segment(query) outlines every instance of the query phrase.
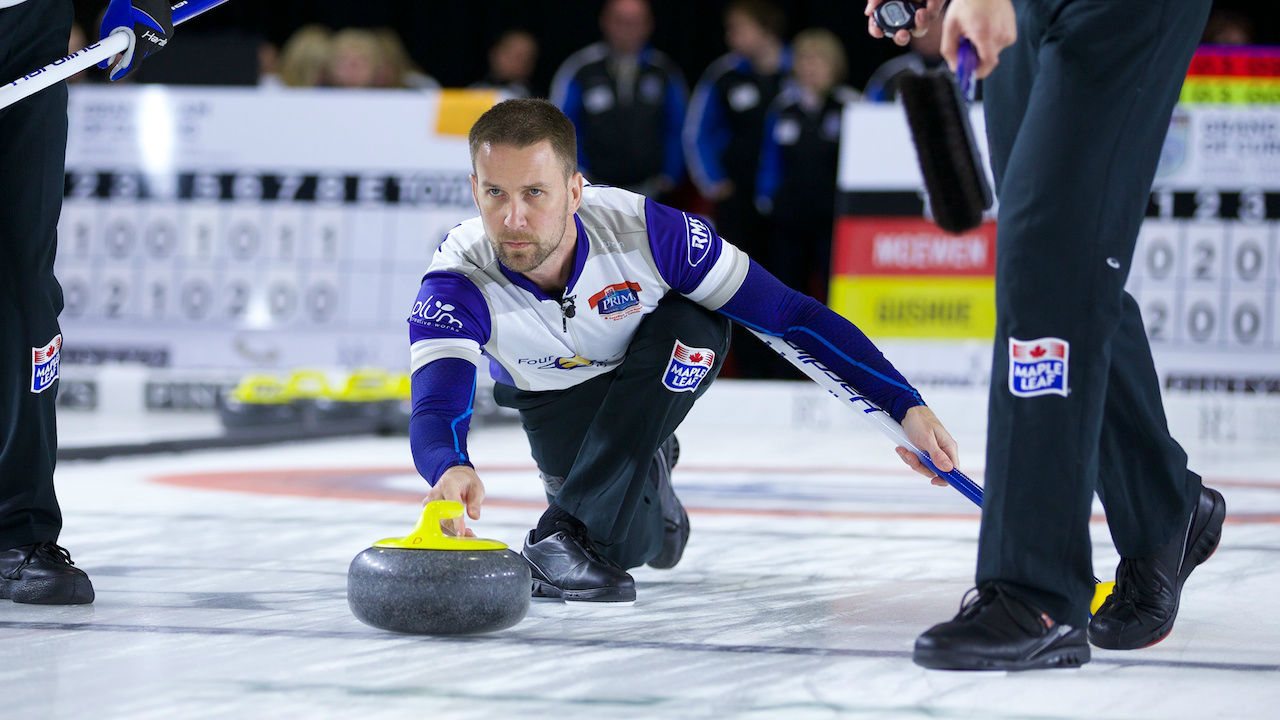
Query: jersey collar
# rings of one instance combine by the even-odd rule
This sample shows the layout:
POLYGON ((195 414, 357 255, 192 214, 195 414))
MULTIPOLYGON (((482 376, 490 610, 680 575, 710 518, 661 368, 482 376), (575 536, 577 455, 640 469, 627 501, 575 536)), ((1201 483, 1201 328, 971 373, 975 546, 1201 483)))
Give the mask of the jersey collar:
MULTIPOLYGON (((576 232, 576 239, 575 254, 572 271, 567 283, 565 294, 568 295, 582 273, 590 250, 590 242, 580 217, 575 212, 574 217, 576 232)), ((554 300, 524 275, 511 270, 499 261, 498 265, 504 276, 515 285, 524 289, 532 294, 539 300, 554 300)))

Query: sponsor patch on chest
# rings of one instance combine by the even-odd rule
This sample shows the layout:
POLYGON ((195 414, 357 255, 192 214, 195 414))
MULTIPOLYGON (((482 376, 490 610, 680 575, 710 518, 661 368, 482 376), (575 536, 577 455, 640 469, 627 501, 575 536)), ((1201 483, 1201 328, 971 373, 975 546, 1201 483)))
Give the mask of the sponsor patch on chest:
POLYGON ((712 368, 716 354, 710 349, 690 347, 676 340, 671 357, 662 379, 662 384, 668 389, 675 392, 694 392, 712 368))
POLYGON ((1010 364, 1009 387, 1012 394, 1017 397, 1032 397, 1051 394, 1068 396, 1068 376, 1069 342, 1051 337, 1025 341, 1009 338, 1010 364))
POLYGON ((589 297, 588 303, 597 310, 601 317, 613 320, 617 320, 631 315, 641 311, 642 307, 638 296, 641 290, 640 284, 632 281, 607 285, 605 288, 589 297))
POLYGON ((44 347, 32 348, 32 369, 31 392, 38 394, 49 388, 59 377, 60 351, 62 343, 62 337, 60 333, 51 339, 44 347))

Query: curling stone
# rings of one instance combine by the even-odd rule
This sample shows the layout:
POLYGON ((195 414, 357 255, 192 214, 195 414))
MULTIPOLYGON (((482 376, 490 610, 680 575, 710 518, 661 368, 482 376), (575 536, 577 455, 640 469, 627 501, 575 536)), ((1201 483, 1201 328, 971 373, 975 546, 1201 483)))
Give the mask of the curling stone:
POLYGON ((512 627, 524 617, 530 604, 531 572, 525 559, 497 540, 445 536, 439 521, 461 517, 465 506, 455 501, 436 501, 428 504, 412 533, 406 537, 381 540, 355 557, 348 572, 348 603, 355 617, 370 626, 397 632, 434 635, 454 635, 489 632, 512 627))
POLYGON ((298 411, 293 405, 284 383, 271 375, 252 374, 245 377, 219 405, 219 415, 224 426, 230 430, 268 426, 291 425, 298 422, 298 411))
POLYGON ((1094 596, 1091 602, 1090 611, 1091 615, 1096 614, 1100 607, 1114 591, 1115 581, 1108 581, 1106 582, 1097 582, 1095 585, 1095 591, 1094 596))
POLYGON ((390 394, 390 375, 384 370, 373 368, 361 368, 352 372, 340 388, 316 399, 316 422, 322 426, 340 426, 353 433, 380 431, 385 413, 385 403, 390 394))

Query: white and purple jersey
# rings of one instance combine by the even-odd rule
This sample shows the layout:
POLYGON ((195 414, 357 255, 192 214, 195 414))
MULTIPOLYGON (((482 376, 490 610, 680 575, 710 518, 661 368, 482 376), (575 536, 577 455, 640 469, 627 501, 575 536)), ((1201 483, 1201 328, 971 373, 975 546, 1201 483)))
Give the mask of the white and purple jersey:
MULTIPOLYGON (((575 219, 577 245, 572 272, 562 298, 551 298, 525 277, 501 265, 477 217, 452 229, 433 258, 409 317, 411 347, 413 412, 409 426, 411 449, 418 472, 433 485, 449 467, 472 464, 465 445, 474 398, 476 370, 487 356, 491 376, 498 382, 531 391, 562 390, 619 367, 644 315, 653 311, 666 293, 674 291, 741 324, 796 344, 899 421, 922 398, 856 327, 814 299, 786 287, 737 248, 721 239, 704 220, 618 188, 587 186, 575 219)), ((689 356, 685 364, 690 378, 704 375, 712 361, 689 356)), ((665 379, 663 385, 675 393, 689 386, 665 379)))
POLYGON ((670 290, 715 311, 739 290, 750 268, 747 256, 715 233, 704 220, 619 188, 586 186, 575 218, 577 246, 573 268, 562 298, 551 298, 527 278, 501 265, 477 217, 452 228, 433 258, 409 318, 413 372, 440 358, 461 358, 479 365, 486 356, 493 379, 527 391, 566 389, 618 367, 644 315, 651 313, 670 290))

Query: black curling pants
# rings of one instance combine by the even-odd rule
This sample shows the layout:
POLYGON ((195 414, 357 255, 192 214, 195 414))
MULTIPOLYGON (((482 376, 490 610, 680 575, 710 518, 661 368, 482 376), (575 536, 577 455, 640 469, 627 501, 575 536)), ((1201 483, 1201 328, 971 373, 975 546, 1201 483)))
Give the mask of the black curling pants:
MULTIPOLYGON (((33 348, 45 348, 60 332, 57 318, 63 306, 62 291, 53 273, 56 244, 56 227, 62 203, 67 132, 67 92, 65 83, 58 83, 0 111, 0 550, 35 542, 56 541, 63 523, 52 483, 56 452, 55 398, 58 382, 33 393, 33 348)), ((66 55, 73 12, 72 3, 66 0, 35 0, 0 10, 0 83, 6 83, 66 55)))
POLYGON ((603 554, 626 569, 642 565, 659 552, 665 528, 655 485, 647 480, 659 446, 670 437, 719 372, 730 341, 730 320, 672 293, 666 296, 655 310, 643 319, 621 365, 612 371, 564 390, 531 392, 500 384, 494 389, 498 405, 518 409, 538 468, 544 475, 565 479, 555 496, 556 503, 583 523, 603 554), (677 340, 689 347, 708 349, 716 354, 712 366, 693 391, 671 391, 663 382, 677 340))
POLYGON ((999 580, 1061 622, 1083 627, 1093 589, 1088 521, 1095 489, 1102 499, 1115 546, 1123 557, 1148 556, 1184 529, 1201 481, 1186 469, 1186 455, 1167 429, 1158 382, 1137 302, 1123 290, 1173 106, 1210 7, 1210 0, 1015 0, 1019 40, 1004 52, 984 88, 988 135, 999 200, 996 283, 997 325, 990 395, 985 497, 976 581, 999 580), (1025 342, 1054 337, 1068 342, 1066 394, 1014 394, 1010 338, 1025 342))

